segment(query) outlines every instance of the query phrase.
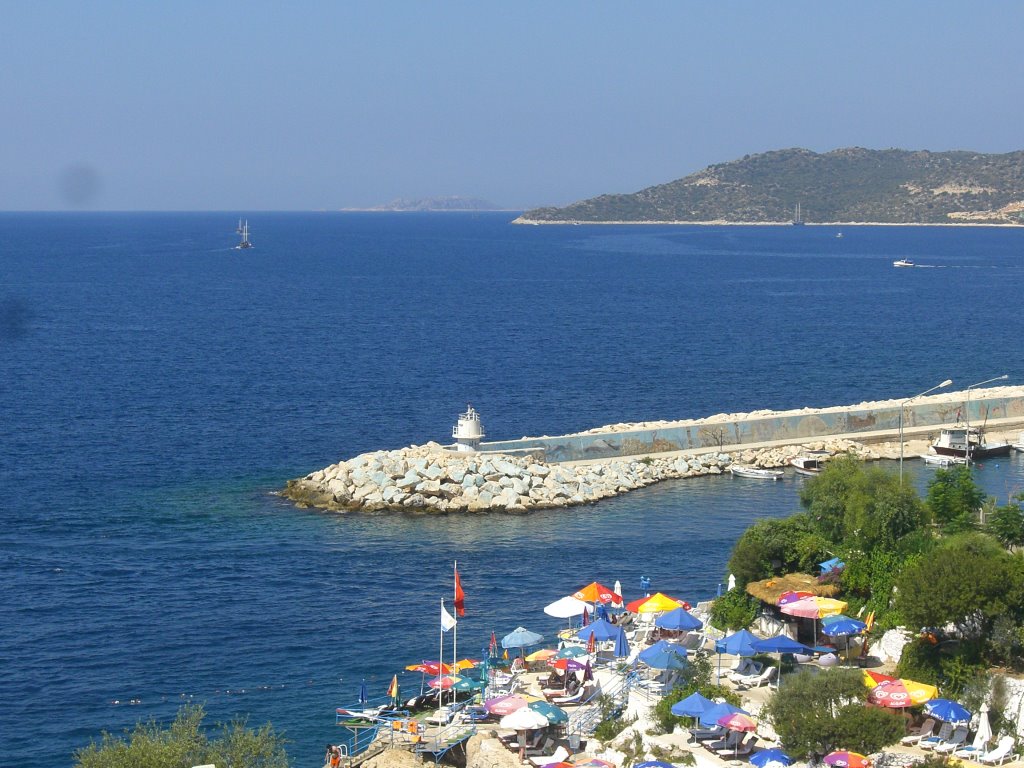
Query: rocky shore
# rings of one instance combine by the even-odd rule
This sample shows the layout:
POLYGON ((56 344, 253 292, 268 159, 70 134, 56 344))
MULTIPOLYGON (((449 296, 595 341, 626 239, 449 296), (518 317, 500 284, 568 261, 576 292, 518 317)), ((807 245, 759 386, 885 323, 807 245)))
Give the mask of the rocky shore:
POLYGON ((611 459, 580 465, 550 464, 525 457, 483 453, 461 453, 447 450, 435 442, 397 450, 366 453, 290 481, 281 494, 300 505, 342 512, 476 513, 481 512, 524 513, 533 510, 581 505, 594 502, 666 480, 720 474, 734 463, 768 468, 785 466, 789 459, 812 450, 827 450, 831 455, 851 453, 867 461, 882 458, 876 451, 845 438, 752 450, 712 452, 682 457, 653 456, 630 459, 611 459))

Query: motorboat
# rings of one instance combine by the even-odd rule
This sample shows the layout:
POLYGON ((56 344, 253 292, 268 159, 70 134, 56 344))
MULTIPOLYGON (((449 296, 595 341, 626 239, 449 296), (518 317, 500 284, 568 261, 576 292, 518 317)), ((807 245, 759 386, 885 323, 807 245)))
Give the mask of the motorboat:
POLYGON ((790 459, 789 463, 798 474, 812 476, 820 474, 831 455, 828 451, 814 451, 790 459))
POLYGON ((982 431, 975 427, 958 426, 950 428, 942 428, 939 437, 932 445, 932 451, 937 454, 947 456, 963 457, 968 460, 977 460, 1009 455, 1011 448, 1010 444, 1006 442, 991 443, 986 440, 982 431))
POLYGON ((943 455, 935 453, 927 453, 919 455, 926 465, 942 467, 944 468, 959 464, 966 464, 966 457, 953 456, 943 455))
POLYGON ((901 259, 893 261, 893 267, 913 267, 915 266, 914 262, 908 259, 901 259))
POLYGON ((782 470, 760 468, 751 466, 732 465, 728 470, 735 476, 753 479, 768 480, 780 480, 784 474, 782 470))

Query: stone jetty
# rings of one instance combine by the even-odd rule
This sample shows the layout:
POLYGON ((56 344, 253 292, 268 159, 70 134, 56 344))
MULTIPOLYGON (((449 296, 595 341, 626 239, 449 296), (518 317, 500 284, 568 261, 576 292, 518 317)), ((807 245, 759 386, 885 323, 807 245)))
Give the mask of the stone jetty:
POLYGON ((734 463, 768 468, 785 466, 791 458, 811 450, 824 450, 833 455, 851 453, 865 460, 880 458, 879 454, 861 444, 843 438, 801 444, 683 456, 655 456, 609 459, 577 464, 550 464, 529 457, 451 451, 434 442, 397 450, 366 453, 290 481, 281 494, 298 504, 336 511, 446 513, 508 512, 517 513, 592 503, 665 480, 720 474, 734 463))

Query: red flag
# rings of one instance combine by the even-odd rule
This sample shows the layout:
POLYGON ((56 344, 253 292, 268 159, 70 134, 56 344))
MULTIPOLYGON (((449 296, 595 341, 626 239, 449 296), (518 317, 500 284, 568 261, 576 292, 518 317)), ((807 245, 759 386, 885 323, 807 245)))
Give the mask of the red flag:
POLYGON ((459 618, 464 617, 465 613, 464 604, 464 594, 458 572, 456 567, 454 574, 454 598, 453 602, 456 610, 456 614, 459 618))

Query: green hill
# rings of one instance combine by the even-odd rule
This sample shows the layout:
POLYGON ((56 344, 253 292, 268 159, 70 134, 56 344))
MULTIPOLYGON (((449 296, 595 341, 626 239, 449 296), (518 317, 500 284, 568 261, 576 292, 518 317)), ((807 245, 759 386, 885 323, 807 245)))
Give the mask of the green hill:
POLYGON ((619 222, 784 223, 792 220, 797 203, 802 206, 802 218, 806 223, 1024 224, 1024 151, 1001 154, 983 154, 966 151, 941 152, 847 148, 821 154, 802 149, 788 149, 747 156, 735 161, 710 166, 690 176, 630 194, 603 195, 559 208, 541 208, 525 212, 516 222, 619 222))

